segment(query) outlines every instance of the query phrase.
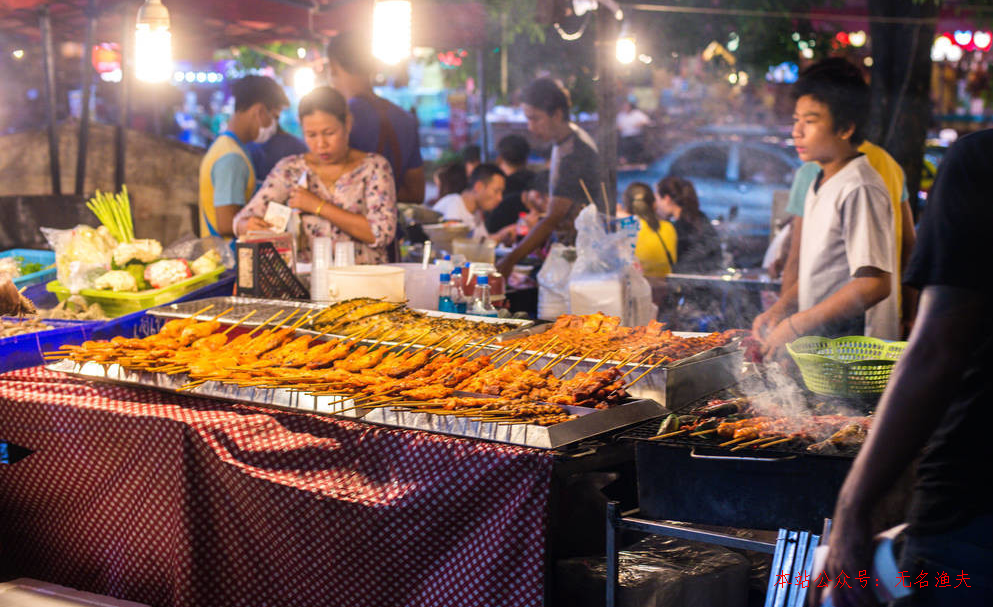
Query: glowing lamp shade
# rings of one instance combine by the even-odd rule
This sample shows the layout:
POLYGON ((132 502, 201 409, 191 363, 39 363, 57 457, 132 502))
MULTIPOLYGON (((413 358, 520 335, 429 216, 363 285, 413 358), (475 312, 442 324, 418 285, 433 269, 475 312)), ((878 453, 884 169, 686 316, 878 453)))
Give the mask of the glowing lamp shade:
POLYGON ((395 64, 408 58, 411 53, 411 17, 412 9, 410 0, 380 0, 375 3, 373 17, 373 56, 387 64, 395 64))
POLYGON ((294 74, 293 85, 294 89, 298 96, 305 95, 314 89, 316 82, 316 75, 313 69, 305 66, 297 69, 294 74))
POLYGON ((136 23, 135 74, 138 79, 147 82, 162 82, 170 79, 173 74, 170 25, 168 10, 159 0, 146 0, 138 12, 136 23))
POLYGON ((637 48, 634 38, 629 36, 625 36, 618 39, 616 45, 616 57, 619 62, 623 64, 631 64, 637 57, 637 48))

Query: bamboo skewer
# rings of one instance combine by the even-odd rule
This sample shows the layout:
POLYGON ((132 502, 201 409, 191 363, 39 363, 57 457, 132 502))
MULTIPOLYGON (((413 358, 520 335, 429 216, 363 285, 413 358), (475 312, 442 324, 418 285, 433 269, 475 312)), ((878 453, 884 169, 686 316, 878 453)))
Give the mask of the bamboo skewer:
MULTIPOLYGON (((633 365, 632 368, 619 377, 617 381, 623 380, 626 377, 641 366, 645 362, 651 358, 651 355, 650 355, 638 362, 633 365)), ((622 366, 621 364, 617 366, 622 366)))
POLYGON ((552 360, 539 370, 542 372, 551 368, 558 364, 576 351, 576 348, 574 348, 564 352, 552 360))
POLYGON ((734 451, 760 443, 765 442, 770 440, 770 437, 762 437, 744 442, 737 445, 730 451, 734 451))
POLYGON ((643 378, 649 373, 665 362, 664 358, 654 364, 650 367, 644 372, 625 386, 625 389, 629 389, 635 384, 643 378))
POLYGON ((533 362, 537 360, 542 356, 546 354, 550 349, 551 344, 552 344, 560 338, 555 334, 551 339, 538 349, 536 353, 526 359, 526 363, 528 366, 533 362))
POLYGON ((406 346, 396 353, 397 357, 402 354, 408 349, 414 345, 422 338, 428 335, 432 330, 429 328, 421 334, 416 337, 412 340, 406 346))
POLYGON ((746 437, 743 437, 739 438, 724 442, 719 444, 720 447, 724 447, 728 446, 748 440, 748 438, 746 437))
MULTIPOLYGON (((234 308, 233 306, 232 306, 216 315, 208 320, 207 322, 211 322, 216 321, 222 316, 227 313, 235 309, 234 308)), ((194 317, 190 317, 195 319, 195 315, 194 317)))
POLYGON ((610 352, 606 355, 595 365, 589 370, 589 373, 593 373, 609 360, 609 358, 616 354, 616 350, 610 352))
POLYGON ((257 312, 256 310, 251 310, 248 314, 234 324, 229 327, 224 331, 223 330, 222 335, 226 335, 233 329, 237 327, 257 312))
POLYGON ((653 436, 648 440, 659 440, 679 435, 686 433, 690 429, 686 429, 678 430, 664 434, 653 436))
POLYGON ((706 430, 700 431, 690 433, 690 436, 704 436, 711 433, 717 432, 718 428, 714 428, 706 430))
POLYGON ((197 316, 206 312, 213 308, 215 304, 210 304, 205 307, 193 313, 190 317, 191 318, 196 318, 197 316))
POLYGON ((466 353, 466 357, 474 355, 481 350, 489 345, 498 338, 498 335, 494 335, 489 338, 474 347, 471 352, 466 353))
POLYGON ((795 437, 784 437, 761 445, 757 448, 763 449, 772 446, 792 441, 795 437))
POLYGON ((282 309, 273 314, 259 325, 250 331, 247 335, 251 338, 255 332, 262 329, 271 322, 279 315, 282 313, 282 309))
POLYGON ((587 359, 592 353, 592 349, 590 352, 585 355, 580 355, 576 361, 576 362, 571 365, 565 372, 563 372, 561 376, 564 377, 571 371, 580 363, 587 359))

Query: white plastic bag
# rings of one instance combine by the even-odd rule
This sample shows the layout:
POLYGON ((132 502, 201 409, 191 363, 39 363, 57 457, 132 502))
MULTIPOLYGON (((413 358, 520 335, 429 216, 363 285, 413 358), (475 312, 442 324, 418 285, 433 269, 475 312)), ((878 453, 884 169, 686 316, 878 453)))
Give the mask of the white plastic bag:
POLYGON ((633 240, 637 237, 630 231, 608 232, 604 223, 593 205, 588 205, 577 217, 575 223, 577 231, 577 258, 569 280, 569 293, 571 314, 592 314, 598 312, 621 318, 621 324, 628 326, 644 324, 655 317, 655 307, 652 303, 650 286, 635 264, 633 240))
POLYGON ((57 280, 74 294, 85 288, 91 288, 95 280, 110 269, 113 249, 119 244, 109 233, 106 227, 102 226, 96 229, 82 224, 72 229, 57 229, 42 227, 40 230, 56 254, 57 280))
POLYGON ((191 235, 170 244, 161 254, 161 259, 184 259, 192 262, 211 250, 217 251, 225 268, 230 269, 235 266, 235 258, 230 245, 223 238, 212 236, 197 238, 191 235))
POLYGON ((539 319, 548 320, 555 320, 558 316, 570 313, 569 296, 569 280, 576 257, 576 252, 574 248, 557 243, 552 245, 542 266, 537 275, 537 279, 539 286, 537 315, 539 319))

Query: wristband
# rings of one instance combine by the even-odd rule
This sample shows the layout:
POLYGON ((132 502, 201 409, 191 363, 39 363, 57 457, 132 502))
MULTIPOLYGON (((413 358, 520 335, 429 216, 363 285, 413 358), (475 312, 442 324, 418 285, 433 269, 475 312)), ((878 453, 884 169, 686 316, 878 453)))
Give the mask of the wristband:
POLYGON ((799 337, 802 335, 795 327, 792 321, 792 316, 791 316, 787 318, 787 320, 788 324, 795 335, 795 337, 799 337))
POLYGON ((322 200, 318 206, 314 213, 315 215, 320 216, 320 212, 326 202, 325 200, 322 200))

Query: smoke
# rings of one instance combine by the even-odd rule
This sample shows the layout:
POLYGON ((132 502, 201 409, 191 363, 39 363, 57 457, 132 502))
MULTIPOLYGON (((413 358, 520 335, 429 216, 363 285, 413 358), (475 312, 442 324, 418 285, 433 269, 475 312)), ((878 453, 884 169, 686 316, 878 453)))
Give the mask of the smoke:
POLYGON ((822 396, 812 393, 806 389, 800 377, 788 371, 778 364, 755 364, 751 381, 742 381, 739 385, 739 391, 751 402, 751 409, 756 416, 784 417, 794 417, 831 414, 853 416, 863 416, 866 412, 856 405, 843 402, 836 398, 822 396))

